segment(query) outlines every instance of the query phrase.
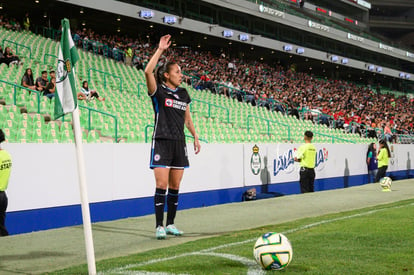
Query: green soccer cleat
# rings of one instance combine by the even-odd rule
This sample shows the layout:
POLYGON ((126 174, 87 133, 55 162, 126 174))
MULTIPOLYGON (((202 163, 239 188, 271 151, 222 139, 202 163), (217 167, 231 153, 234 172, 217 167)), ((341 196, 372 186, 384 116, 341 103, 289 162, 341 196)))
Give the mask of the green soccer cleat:
POLYGON ((178 230, 175 226, 176 225, 171 224, 166 227, 166 234, 172 235, 179 236, 183 235, 183 231, 178 230))
POLYGON ((156 239, 160 240, 162 239, 166 239, 166 232, 163 226, 158 226, 156 229, 156 239))

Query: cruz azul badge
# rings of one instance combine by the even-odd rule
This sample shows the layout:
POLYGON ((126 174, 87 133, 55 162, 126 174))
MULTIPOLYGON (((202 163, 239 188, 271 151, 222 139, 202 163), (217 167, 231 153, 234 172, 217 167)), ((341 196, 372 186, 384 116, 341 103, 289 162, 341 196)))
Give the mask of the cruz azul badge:
POLYGON ((254 145, 253 149, 252 147, 253 155, 252 153, 250 164, 252 172, 254 175, 258 175, 260 173, 261 167, 261 157, 259 153, 259 147, 256 145, 254 145))

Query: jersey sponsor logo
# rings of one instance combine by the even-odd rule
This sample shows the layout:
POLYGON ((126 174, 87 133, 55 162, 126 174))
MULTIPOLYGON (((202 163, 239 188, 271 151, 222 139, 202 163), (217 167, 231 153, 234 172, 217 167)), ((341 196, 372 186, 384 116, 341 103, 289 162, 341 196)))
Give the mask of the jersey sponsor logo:
POLYGON ((174 108, 179 110, 186 111, 187 103, 185 102, 180 101, 167 98, 166 100, 165 98, 165 106, 168 107, 174 108))

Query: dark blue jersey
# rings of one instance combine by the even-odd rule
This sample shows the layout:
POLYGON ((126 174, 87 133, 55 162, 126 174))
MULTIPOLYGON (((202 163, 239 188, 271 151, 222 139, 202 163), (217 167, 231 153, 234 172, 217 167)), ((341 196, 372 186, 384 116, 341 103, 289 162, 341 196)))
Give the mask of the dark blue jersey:
POLYGON ((154 112, 154 128, 153 139, 183 140, 185 140, 184 127, 186 109, 189 108, 188 104, 192 101, 186 89, 179 87, 173 90, 164 85, 157 85, 156 91, 151 96, 154 112))

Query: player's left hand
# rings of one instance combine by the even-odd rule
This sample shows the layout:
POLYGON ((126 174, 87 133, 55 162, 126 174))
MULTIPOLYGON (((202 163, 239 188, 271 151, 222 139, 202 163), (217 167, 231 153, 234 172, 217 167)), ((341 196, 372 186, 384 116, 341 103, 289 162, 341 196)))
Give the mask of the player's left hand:
POLYGON ((197 135, 194 139, 194 148, 195 154, 198 154, 200 152, 201 148, 201 147, 198 136, 197 135))

